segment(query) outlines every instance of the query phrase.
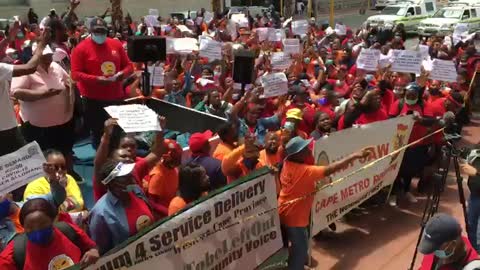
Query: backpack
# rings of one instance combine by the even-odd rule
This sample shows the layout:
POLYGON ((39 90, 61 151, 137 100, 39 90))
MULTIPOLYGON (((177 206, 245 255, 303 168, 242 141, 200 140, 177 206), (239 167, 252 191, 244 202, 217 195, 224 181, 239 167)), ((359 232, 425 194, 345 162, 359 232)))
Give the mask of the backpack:
MULTIPOLYGON (((12 239, 13 243, 13 259, 15 263, 18 270, 22 270, 24 269, 26 250, 27 241, 28 239, 25 233, 21 233, 23 234, 18 234, 12 239)), ((74 229, 68 224, 64 222, 58 222, 54 224, 54 227, 61 231, 74 245, 78 239, 78 235, 74 229)))

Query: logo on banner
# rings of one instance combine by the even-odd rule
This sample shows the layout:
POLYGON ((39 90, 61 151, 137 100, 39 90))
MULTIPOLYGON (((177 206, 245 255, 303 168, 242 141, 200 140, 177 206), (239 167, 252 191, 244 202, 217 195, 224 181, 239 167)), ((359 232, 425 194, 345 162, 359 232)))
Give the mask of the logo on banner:
MULTIPOLYGON (((408 136, 408 131, 409 125, 399 124, 397 126, 396 135, 394 136, 393 143, 393 150, 395 151, 406 145, 408 136)), ((390 162, 390 164, 394 163, 398 157, 400 153, 400 152, 392 156, 392 158, 390 162)))
MULTIPOLYGON (((320 166, 326 166, 330 164, 328 155, 327 154, 325 151, 322 151, 317 157, 317 165, 320 166)), ((327 177, 324 179, 328 182, 331 182, 332 180, 330 176, 328 177, 327 177)), ((316 182, 319 183, 321 182, 316 182)))

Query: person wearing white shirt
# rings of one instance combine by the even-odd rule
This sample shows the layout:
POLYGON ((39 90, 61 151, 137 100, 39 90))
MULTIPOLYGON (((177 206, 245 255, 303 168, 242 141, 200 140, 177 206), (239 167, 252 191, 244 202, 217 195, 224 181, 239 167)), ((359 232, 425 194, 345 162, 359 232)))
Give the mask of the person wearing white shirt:
MULTIPOLYGON (((38 48, 28 63, 20 65, 13 65, 2 63, 0 63, 0 157, 13 152, 24 146, 25 142, 17 127, 17 124, 12 101, 10 95, 10 83, 13 77, 21 76, 31 74, 35 72, 39 63, 40 57, 44 49, 50 33, 47 29, 42 35, 38 48)), ((10 29, 8 38, 6 38, 0 42, 0 59, 4 58, 6 49, 9 43, 15 40, 15 38, 20 28, 19 22, 15 22, 13 26, 10 29)), ((23 193, 23 189, 21 189, 13 193, 15 200, 21 200, 23 193)))

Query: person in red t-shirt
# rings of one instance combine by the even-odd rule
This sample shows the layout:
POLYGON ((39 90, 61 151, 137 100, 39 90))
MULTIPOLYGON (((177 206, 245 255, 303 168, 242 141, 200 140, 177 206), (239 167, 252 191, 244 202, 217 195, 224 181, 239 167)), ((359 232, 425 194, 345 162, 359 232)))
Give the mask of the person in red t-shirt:
POLYGON ((354 124, 359 125, 363 125, 371 123, 388 119, 387 114, 381 105, 381 99, 378 90, 371 90, 365 94, 362 99, 359 103, 353 104, 353 108, 351 110, 347 110, 344 115, 340 117, 338 124, 338 130, 346 129, 350 127, 354 124))
POLYGON ((5 270, 26 270, 49 269, 65 269, 79 263, 83 266, 87 266, 95 263, 99 257, 99 252, 94 241, 89 238, 83 230, 73 224, 62 224, 76 235, 74 243, 58 226, 54 226, 54 222, 57 216, 57 209, 45 199, 38 198, 30 200, 25 203, 20 211, 20 222, 25 230, 25 236, 20 235, 14 238, 0 254, 0 269, 5 270), (23 269, 19 264, 15 257, 19 253, 15 251, 17 245, 17 241, 26 241, 24 247, 23 269))
MULTIPOLYGON (((397 178, 394 183, 394 187, 393 192, 389 199, 389 204, 392 206, 396 206, 396 196, 403 193, 408 201, 412 203, 418 202, 417 200, 410 191, 410 187, 413 177, 422 171, 429 158, 428 151, 428 146, 424 143, 418 143, 406 149, 397 178)), ((422 88, 415 83, 410 83, 405 90, 405 98, 398 100, 396 100, 390 108, 389 117, 393 117, 404 116, 410 114, 414 114, 419 116, 423 116, 423 105, 422 101, 419 97, 422 88)), ((427 134, 427 129, 418 122, 415 122, 408 142, 411 143, 423 137, 427 134)))
MULTIPOLYGON (((419 270, 446 270, 465 269, 464 267, 479 259, 477 253, 471 245, 468 239, 462 236, 462 229, 457 220, 453 217, 443 213, 439 213, 431 218, 426 225, 425 230, 418 248, 419 252, 424 254, 423 260, 419 270)), ((479 268, 470 268, 474 270, 479 268)))
POLYGON ((99 145, 103 129, 103 124, 109 117, 104 108, 111 105, 119 105, 125 97, 125 92, 122 86, 122 80, 132 72, 132 66, 128 57, 120 41, 113 39, 107 37, 108 30, 106 22, 100 18, 95 18, 91 24, 92 35, 80 43, 73 52, 71 65, 72 73, 72 79, 77 82, 77 86, 83 98, 85 111, 84 116, 85 124, 92 134, 93 144, 95 148, 99 145))
MULTIPOLYGON (((135 139, 132 137, 124 134, 119 140, 118 147, 117 145, 111 146, 111 139, 114 127, 117 125, 117 120, 112 118, 105 121, 105 130, 95 156, 94 165, 93 186, 94 196, 94 200, 98 201, 107 191, 104 185, 98 181, 101 168, 109 158, 119 162, 130 163, 136 163, 132 173, 132 174, 137 183, 140 187, 144 187, 143 179, 144 179, 166 151, 166 148, 162 132, 158 132, 151 148, 151 152, 144 158, 137 157, 137 147, 135 139)), ((165 117, 160 117, 160 125, 165 129, 166 122, 165 117)))

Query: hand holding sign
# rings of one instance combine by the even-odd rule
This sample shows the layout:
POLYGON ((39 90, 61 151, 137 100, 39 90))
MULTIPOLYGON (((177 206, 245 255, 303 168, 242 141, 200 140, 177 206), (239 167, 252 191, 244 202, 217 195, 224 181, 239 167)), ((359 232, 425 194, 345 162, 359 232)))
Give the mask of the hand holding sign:
POLYGON ((129 105, 115 106, 110 106, 105 108, 108 114, 114 118, 118 119, 117 121, 120 127, 127 133, 137 132, 154 131, 162 131, 161 127, 159 123, 158 116, 153 110, 144 105, 134 104, 129 105))

